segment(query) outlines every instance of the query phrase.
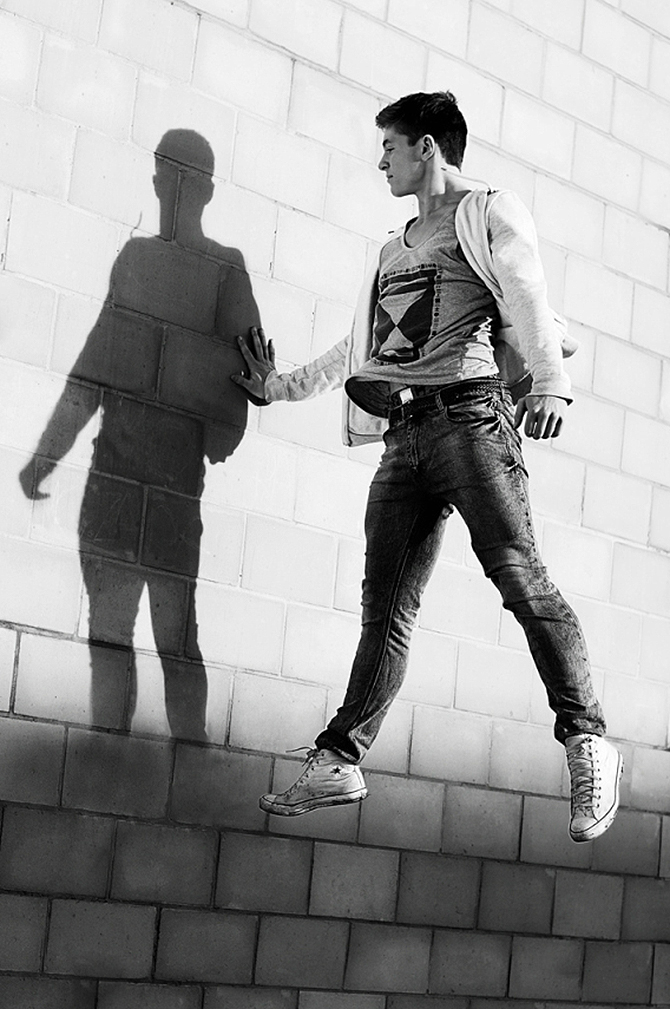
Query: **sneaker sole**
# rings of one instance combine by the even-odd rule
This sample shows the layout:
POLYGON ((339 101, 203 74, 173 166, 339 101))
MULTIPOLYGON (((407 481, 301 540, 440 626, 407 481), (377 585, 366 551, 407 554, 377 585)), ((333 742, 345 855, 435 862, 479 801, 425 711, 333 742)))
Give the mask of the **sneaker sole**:
POLYGON ((619 753, 618 761, 615 796, 613 805, 606 815, 599 821, 588 829, 577 834, 569 829, 569 834, 572 840, 576 843, 581 843, 594 840, 606 832, 612 824, 617 814, 619 806, 619 800, 620 782, 623 771, 623 758, 619 753))
POLYGON ((316 797, 291 806, 285 805, 276 805, 263 796, 259 800, 259 805, 262 810, 275 815, 286 816, 295 816, 326 807, 359 802, 366 798, 369 791, 365 788, 354 792, 330 796, 316 797))

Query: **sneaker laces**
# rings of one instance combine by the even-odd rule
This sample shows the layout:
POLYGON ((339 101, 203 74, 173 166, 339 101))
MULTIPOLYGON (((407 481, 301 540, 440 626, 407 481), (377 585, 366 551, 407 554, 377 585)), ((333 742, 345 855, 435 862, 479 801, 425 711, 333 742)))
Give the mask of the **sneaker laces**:
POLYGON ((286 753, 292 753, 305 752, 305 756, 302 763, 305 769, 299 776, 293 784, 284 793, 287 798, 294 793, 300 784, 306 781, 313 768, 316 761, 314 759, 319 751, 315 748, 310 748, 306 746, 296 748, 287 750, 286 753))
POLYGON ((571 798, 573 809, 579 809, 593 813, 596 795, 600 795, 599 775, 597 767, 597 759, 594 754, 591 741, 587 739, 581 742, 575 748, 566 750, 567 760, 571 778, 571 798))

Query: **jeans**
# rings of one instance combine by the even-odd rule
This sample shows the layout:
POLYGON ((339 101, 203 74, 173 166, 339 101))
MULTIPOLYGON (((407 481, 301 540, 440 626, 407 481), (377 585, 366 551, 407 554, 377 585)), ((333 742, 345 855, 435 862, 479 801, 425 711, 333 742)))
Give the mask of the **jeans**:
POLYGON ((500 592, 503 606, 512 612, 523 629, 555 717, 555 737, 562 743, 570 735, 586 732, 604 735, 604 716, 593 690, 585 640, 577 617, 545 573, 535 541, 520 437, 513 426, 513 406, 501 383, 469 383, 460 401, 446 406, 434 395, 418 413, 391 425, 385 436, 386 448, 370 489, 365 524, 367 542, 361 635, 343 704, 316 741, 317 747, 331 749, 359 763, 377 735, 385 715, 402 684, 406 670, 410 640, 423 591, 436 564, 448 515, 456 508, 467 525, 473 548, 485 574, 500 592))

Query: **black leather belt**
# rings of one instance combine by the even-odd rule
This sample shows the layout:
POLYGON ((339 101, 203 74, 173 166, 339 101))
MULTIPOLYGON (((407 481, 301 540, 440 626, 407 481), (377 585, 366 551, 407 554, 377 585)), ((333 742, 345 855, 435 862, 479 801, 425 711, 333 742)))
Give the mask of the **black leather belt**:
POLYGON ((503 388, 501 380, 497 378, 468 380, 445 386, 409 386, 391 394, 389 401, 390 406, 388 416, 389 422, 391 426, 418 414, 433 410, 440 410, 447 406, 468 400, 490 392, 496 392, 501 395, 503 388))

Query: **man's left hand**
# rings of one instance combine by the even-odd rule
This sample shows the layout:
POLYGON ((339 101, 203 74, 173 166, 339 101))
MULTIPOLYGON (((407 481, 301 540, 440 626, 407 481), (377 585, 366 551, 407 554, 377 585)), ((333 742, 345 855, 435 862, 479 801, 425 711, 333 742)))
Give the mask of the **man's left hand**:
POLYGON ((544 439, 559 436, 567 407, 566 401, 562 398, 550 395, 534 395, 530 394, 520 399, 516 407, 514 426, 518 428, 521 424, 525 415, 524 434, 535 439, 544 439))

